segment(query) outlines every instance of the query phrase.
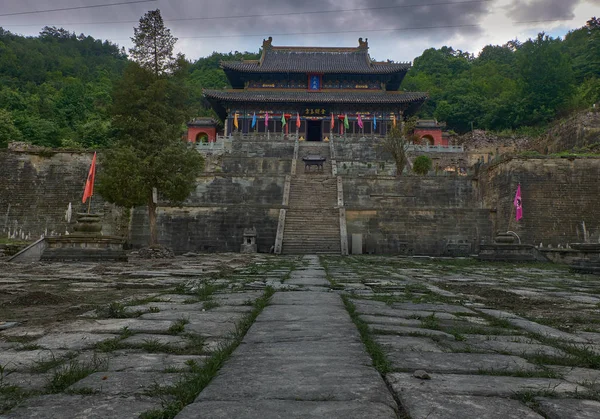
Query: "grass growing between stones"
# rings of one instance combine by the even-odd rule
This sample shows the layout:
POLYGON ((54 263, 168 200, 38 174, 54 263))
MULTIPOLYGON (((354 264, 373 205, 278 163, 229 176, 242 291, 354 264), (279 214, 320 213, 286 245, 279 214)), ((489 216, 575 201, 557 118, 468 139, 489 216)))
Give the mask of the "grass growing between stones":
POLYGON ((168 333, 172 335, 176 335, 182 333, 185 329, 185 325, 189 323, 189 319, 185 318, 182 317, 174 322, 168 329, 168 333))
POLYGON ((67 364, 55 371, 47 386, 47 391, 51 393, 58 393, 63 391, 71 385, 93 373, 104 370, 108 367, 108 361, 95 356, 88 362, 81 362, 76 360, 72 360, 67 364))
POLYGON ((24 401, 30 397, 37 394, 37 392, 26 390, 18 386, 8 385, 4 385, 0 384, 0 415, 8 412, 16 407, 24 401))
POLYGON ((236 325, 236 330, 232 335, 230 340, 221 346, 206 360, 202 366, 194 365, 191 372, 183 379, 173 386, 157 389, 155 391, 156 395, 163 398, 163 409, 150 411, 143 413, 140 417, 143 419, 169 419, 173 418, 187 405, 193 402, 200 392, 207 386, 240 343, 250 327, 262 311, 268 304, 270 299, 275 292, 272 287, 267 287, 263 295, 254 302, 252 311, 236 325))
POLYGON ((99 352, 112 352, 119 349, 123 348, 121 341, 133 335, 133 332, 126 327, 122 328, 119 336, 115 338, 102 341, 98 343, 94 346, 94 349, 99 352))
POLYGON ((356 311, 356 308, 347 295, 342 295, 342 299, 345 307, 359 332, 363 343, 373 362, 374 367, 382 374, 385 374, 392 371, 391 364, 387 358, 382 348, 373 338, 369 328, 368 324, 361 319, 356 311))
POLYGON ((540 354, 525 356, 531 362, 538 364, 555 365, 595 369, 600 369, 600 354, 588 345, 574 343, 570 343, 547 337, 540 335, 530 334, 530 336, 544 344, 552 346, 565 352, 568 355, 561 357, 540 354))
POLYGON ((144 313, 140 311, 135 311, 127 310, 128 306, 122 303, 118 302, 111 302, 108 306, 98 309, 98 317, 123 319, 124 318, 133 318, 138 317, 144 313))

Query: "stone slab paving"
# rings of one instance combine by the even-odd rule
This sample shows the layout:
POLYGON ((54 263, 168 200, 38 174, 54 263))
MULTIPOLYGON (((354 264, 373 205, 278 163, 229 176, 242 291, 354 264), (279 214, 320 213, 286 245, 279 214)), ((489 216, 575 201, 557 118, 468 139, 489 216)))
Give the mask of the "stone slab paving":
POLYGON ((41 349, 39 350, 19 351, 9 350, 0 352, 0 365, 7 371, 15 371, 28 372, 43 363, 63 358, 68 354, 68 350, 53 350, 41 349))
POLYGON ((504 319, 513 325, 533 333, 552 338, 563 340, 568 342, 583 343, 590 343, 586 339, 557 329, 549 326, 544 325, 522 318, 511 313, 508 313, 496 310, 480 309, 482 313, 488 314, 499 319, 504 319))
MULTIPOLYGON (((236 328, 236 324, 253 309, 254 302, 264 291, 245 291, 246 278, 219 279, 213 282, 227 287, 207 297, 204 291, 200 295, 196 292, 206 281, 201 279, 201 270, 187 269, 185 275, 172 269, 163 269, 162 262, 156 262, 159 272, 132 270, 126 273, 126 277, 141 279, 125 281, 93 275, 85 278, 86 282, 69 289, 112 289, 117 282, 121 287, 145 288, 178 287, 184 294, 162 293, 136 294, 100 309, 88 311, 79 317, 66 321, 58 321, 47 327, 29 327, 26 323, 0 332, 0 367, 0 418, 138 418, 144 411, 161 408, 161 398, 149 395, 161 388, 171 386, 195 369, 199 368, 236 328), (15 394, 8 386, 20 389, 15 394), (21 398, 10 401, 13 396, 21 398)), ((63 269, 68 270, 89 269, 90 265, 60 265, 52 264, 40 269, 48 282, 71 277, 65 274, 48 276, 47 270, 63 269)), ((289 273, 289 268, 271 276, 271 281, 280 280, 289 273)), ((123 276, 120 265, 111 275, 123 276)), ((106 273, 102 265, 95 264, 93 269, 106 273)), ((74 273, 81 280, 86 276, 74 273)))
POLYGON ((483 373, 494 373, 529 372, 539 370, 539 368, 523 359, 517 356, 471 353, 441 353, 405 351, 400 355, 391 357, 392 364, 395 369, 405 371, 412 371, 421 369, 433 372, 458 373, 470 374, 483 373))
POLYGON ((600 402, 591 400, 567 399, 562 399, 558 400, 554 399, 540 399, 539 402, 540 410, 545 414, 547 419, 561 419, 565 418, 574 419, 597 419, 600 415, 600 402))
POLYGON ((432 339, 423 337, 403 336, 377 335, 373 337, 388 353, 388 357, 392 359, 403 356, 405 352, 418 352, 416 353, 429 352, 440 353, 444 352, 442 347, 435 343, 432 339))
POLYGON ((243 341, 215 378, 200 394, 194 403, 186 407, 177 417, 182 418, 202 417, 207 418, 231 417, 244 418, 283 418, 292 417, 315 418, 329 417, 360 418, 396 418, 397 405, 379 373, 372 367, 370 359, 363 347, 358 333, 342 303, 340 296, 329 290, 325 274, 316 257, 307 256, 308 267, 292 273, 290 280, 294 285, 307 286, 308 291, 278 292, 248 332, 243 341))
POLYGON ((29 400, 28 404, 20 407, 6 416, 4 418, 19 419, 57 419, 61 418, 78 419, 138 419, 142 413, 150 410, 160 408, 160 401, 147 397, 133 396, 123 397, 122 395, 97 397, 58 394, 60 395, 45 395, 29 400))
POLYGON ((117 334, 98 334, 82 332, 84 333, 59 333, 61 332, 47 335, 33 341, 33 344, 45 349, 61 349, 80 350, 89 348, 101 342, 117 337, 117 334))
MULTIPOLYGON (((269 261, 226 277, 208 261, 199 263, 193 258, 171 262, 154 262, 153 268, 112 265, 38 265, 9 276, 0 271, 0 288, 25 289, 33 281, 50 284, 63 279, 77 292, 104 292, 121 287, 151 289, 150 293, 118 301, 125 306, 121 318, 107 318, 107 310, 91 310, 75 320, 57 322, 52 327, 28 326, 26 321, 0 332, 0 365, 7 367, 1 384, 36 392, 0 418, 133 418, 148 410, 161 408, 158 397, 149 397, 147 391, 174 383, 207 360, 227 340, 268 284, 278 290, 212 382, 177 417, 182 418, 400 418, 490 418, 600 418, 600 371, 596 351, 600 351, 600 318, 596 301, 600 292, 599 281, 555 269, 474 263, 467 260, 379 257, 303 257, 297 268, 269 267, 284 259, 257 255, 258 260, 269 261), (339 294, 347 295, 390 368, 382 374, 376 371, 339 294), (48 384, 74 365, 96 365, 92 372, 55 394, 48 394, 48 384), (198 293, 211 273, 219 274, 212 284, 223 287, 208 298, 198 293), (332 290, 326 275, 336 281, 332 290)), ((0 385, 0 409, 7 400, 0 385)))
POLYGON ((398 261, 392 258, 364 256, 344 259, 324 258, 332 279, 349 294, 360 318, 368 326, 374 341, 378 343, 392 371, 385 374, 385 378, 407 415, 412 418, 554 418, 589 417, 600 417, 599 409, 594 410, 599 396, 600 370, 573 366, 598 365, 597 345, 599 317, 593 314, 599 287, 581 277, 572 276, 567 281, 550 270, 488 265, 464 263, 467 269, 455 268, 454 261, 448 263, 447 268, 440 270, 441 261, 413 258, 398 261), (546 325, 534 320, 552 314, 558 304, 574 306, 572 310, 564 313, 579 317, 574 325, 565 324, 556 317, 546 325), (372 291, 357 293, 352 286, 347 286, 342 272, 337 265, 351 266, 354 272, 372 291), (551 395, 544 406, 534 400, 551 395), (587 315, 580 315, 581 304, 587 304, 587 315), (568 282, 572 290, 557 292, 568 282), (385 272, 390 274, 384 279, 373 280, 385 272), (532 274, 539 277, 538 284, 531 280, 532 274), (457 269, 464 271, 459 274, 448 272, 457 269))
POLYGON ((353 401, 326 401, 278 400, 245 400, 241 401, 206 401, 202 402, 203 411, 199 411, 196 406, 190 405, 183 410, 176 419, 229 419, 233 418, 248 419, 295 419, 318 418, 338 419, 359 418, 397 418, 395 411, 392 407, 382 404, 357 402, 353 401))
POLYGON ((170 373, 135 371, 118 372, 112 371, 103 371, 89 375, 71 386, 66 390, 73 392, 84 390, 90 390, 96 394, 105 395, 117 395, 121 396, 138 395, 145 395, 148 391, 157 387, 165 387, 173 385, 179 377, 179 374, 170 373))
POLYGON ((106 366, 105 371, 112 372, 116 371, 161 372, 172 369, 177 369, 183 371, 189 370, 188 362, 193 361, 200 366, 208 356, 200 355, 176 355, 161 353, 150 353, 127 349, 128 350, 120 350, 105 354, 99 355, 95 352, 90 351, 80 353, 77 359, 80 362, 91 362, 94 357, 100 356, 102 360, 106 360, 106 366))
POLYGON ((431 374, 431 379, 427 380, 419 379, 408 373, 391 373, 386 375, 386 380, 398 395, 408 390, 426 393, 436 393, 454 395, 468 395, 483 396, 510 397, 519 392, 551 391, 557 394, 585 393, 589 390, 582 386, 558 379, 544 378, 530 378, 506 376, 495 376, 460 374, 431 374))
POLYGON ((400 400, 405 409, 410 412, 411 419, 495 419, 505 418, 510 419, 542 419, 543 417, 517 401, 498 397, 464 395, 429 393, 418 390, 414 391, 400 391, 400 400))

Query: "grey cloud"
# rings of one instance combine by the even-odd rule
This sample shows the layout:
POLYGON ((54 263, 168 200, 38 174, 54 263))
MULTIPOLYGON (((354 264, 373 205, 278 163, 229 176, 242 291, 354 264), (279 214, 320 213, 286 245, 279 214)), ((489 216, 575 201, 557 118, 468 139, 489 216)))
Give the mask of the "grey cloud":
MULTIPOLYGON (((570 19, 574 17, 573 11, 578 4, 584 2, 581 0, 514 0, 508 8, 512 18, 516 21, 545 20, 554 19, 558 20, 565 19, 570 19)), ((598 0, 593 1, 598 2, 598 0)))
MULTIPOLYGON (((414 0, 381 0, 377 1, 361 0, 342 2, 329 0, 300 2, 296 0, 273 1, 259 0, 244 3, 244 8, 236 7, 240 2, 229 0, 217 3, 201 2, 194 5, 190 4, 177 10, 168 10, 168 14, 179 15, 184 13, 190 16, 195 15, 193 8, 198 10, 196 15, 205 16, 241 15, 261 13, 272 14, 287 12, 370 8, 370 10, 348 12, 256 17, 254 18, 196 21, 192 22, 173 22, 174 27, 178 28, 188 36, 252 34, 274 35, 275 43, 281 45, 276 36, 285 33, 312 33, 357 31, 355 37, 369 37, 370 31, 391 28, 410 28, 412 30, 388 32, 388 37, 399 41, 416 38, 423 39, 446 39, 455 34, 476 34, 481 30, 476 24, 487 12, 490 3, 482 2, 476 3, 398 8, 385 8, 387 7, 419 4, 414 0), (430 28, 440 26, 446 27, 442 29, 430 28)), ((424 0, 420 3, 444 3, 448 0, 424 0)), ((321 34, 325 38, 340 37, 344 34, 321 34)), ((465 0, 454 0, 457 4, 465 0)), ((384 32, 370 32, 379 35, 384 32)))

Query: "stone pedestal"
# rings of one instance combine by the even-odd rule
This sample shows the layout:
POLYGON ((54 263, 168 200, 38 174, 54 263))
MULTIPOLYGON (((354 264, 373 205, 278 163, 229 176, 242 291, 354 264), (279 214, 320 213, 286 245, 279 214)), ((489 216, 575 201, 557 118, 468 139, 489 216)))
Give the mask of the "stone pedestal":
POLYGON ((520 244, 498 244, 486 245, 480 245, 480 250, 478 255, 478 259, 484 261, 495 261, 518 262, 531 262, 536 261, 545 262, 549 261, 532 245, 520 244))
POLYGON ((245 229, 243 235, 243 242, 241 246, 241 253, 257 253, 257 246, 256 242, 257 234, 256 230, 253 226, 253 228, 245 229))
POLYGON ((570 269, 573 271, 583 273, 590 273, 600 275, 600 243, 571 243, 570 247, 578 252, 577 257, 573 259, 572 263, 570 265, 570 269))
POLYGON ((101 234, 102 226, 101 222, 103 214, 99 214, 77 213, 77 222, 74 227, 74 233, 70 235, 46 238, 47 247, 43 251, 41 258, 42 261, 85 261, 89 262, 110 261, 126 261, 128 260, 123 247, 125 240, 124 238, 111 236, 104 236, 101 234))

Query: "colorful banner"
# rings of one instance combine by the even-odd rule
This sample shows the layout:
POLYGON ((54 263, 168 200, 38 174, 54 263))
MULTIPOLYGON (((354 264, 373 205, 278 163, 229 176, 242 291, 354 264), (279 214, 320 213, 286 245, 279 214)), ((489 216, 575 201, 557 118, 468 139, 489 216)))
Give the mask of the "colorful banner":
POLYGON ((515 207, 516 213, 516 221, 519 221, 523 216, 522 202, 521 195, 521 187, 519 183, 513 203, 515 207))
POLYGON ((87 199, 92 197, 93 193, 95 177, 96 165, 96 151, 94 154, 91 165, 89 171, 85 186, 82 201, 82 203, 86 203, 87 199))

